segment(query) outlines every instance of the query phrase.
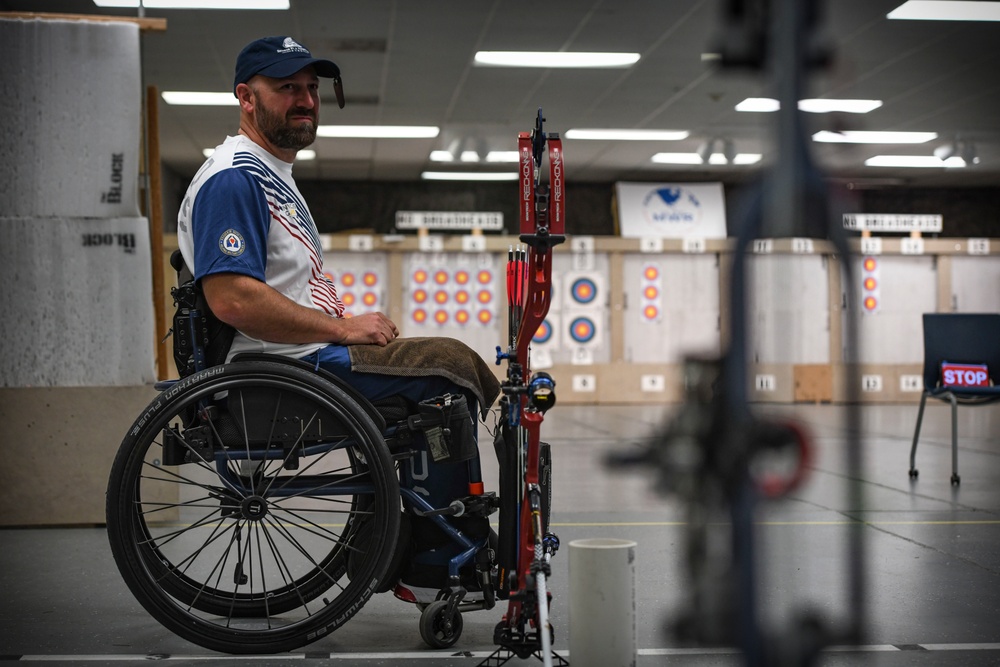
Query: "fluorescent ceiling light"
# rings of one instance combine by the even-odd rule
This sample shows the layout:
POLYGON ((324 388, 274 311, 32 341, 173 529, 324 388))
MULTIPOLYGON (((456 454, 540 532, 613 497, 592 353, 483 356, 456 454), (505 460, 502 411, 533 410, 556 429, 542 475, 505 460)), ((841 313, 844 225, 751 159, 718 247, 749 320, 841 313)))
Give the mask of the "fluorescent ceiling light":
POLYGON ((566 131, 563 136, 567 139, 582 140, 636 141, 670 141, 683 140, 689 136, 689 132, 678 130, 617 129, 596 129, 574 128, 566 131))
POLYGON ((884 144, 914 144, 925 143, 937 138, 937 134, 933 132, 915 132, 845 131, 841 132, 819 131, 812 136, 813 140, 818 142, 835 143, 884 144))
POLYGON ((421 178, 425 180, 475 181, 510 181, 517 180, 518 176, 517 172, 448 172, 426 171, 421 173, 421 178))
POLYGON ((942 160, 934 156, 878 155, 866 160, 864 165, 875 167, 902 167, 925 168, 954 168, 967 166, 965 162, 961 157, 953 157, 946 160, 942 160))
POLYGON ((777 112, 780 108, 780 104, 777 99, 767 98, 747 98, 735 106, 735 110, 741 112, 777 112))
POLYGON ((230 92, 203 92, 181 91, 165 91, 160 94, 162 98, 167 104, 174 105, 215 106, 238 106, 240 101, 230 92))
POLYGON ((803 111, 811 113, 868 113, 882 106, 882 100, 852 99, 804 99, 799 101, 798 108, 803 111))
MULTIPOLYGON (((663 152, 654 154, 651 159, 654 163, 665 164, 696 165, 702 165, 703 161, 701 156, 698 152, 686 153, 675 153, 663 152)), ((735 156, 732 163, 734 165, 750 165, 759 162, 762 158, 762 154, 746 154, 740 153, 735 156)), ((721 153, 713 153, 709 158, 709 164, 718 165, 723 165, 727 164, 725 156, 721 153)))
POLYGON ((1000 21, 1000 2, 956 0, 941 1, 935 0, 909 0, 887 14, 888 19, 935 20, 978 21, 1000 21))
POLYGON ((520 51, 480 51, 475 54, 474 64, 482 66, 528 67, 551 68, 580 68, 627 67, 632 65, 640 59, 639 53, 591 52, 542 52, 520 51))
POLYGON ((434 162, 452 162, 454 158, 453 154, 447 150, 432 150, 429 159, 434 162))
POLYGON ((320 125, 317 129, 317 136, 322 137, 355 138, 433 138, 438 136, 440 129, 435 126, 362 126, 340 125, 320 125))
MULTIPOLYGON (((222 9, 245 10, 281 10, 289 8, 289 0, 143 0, 143 8, 154 9, 222 9)), ((94 0, 95 6, 110 8, 138 8, 138 0, 94 0)))
MULTIPOLYGON (((304 149, 297 152, 296 157, 296 161, 308 161, 317 159, 315 150, 309 149, 304 149)), ((205 148, 202 152, 204 157, 207 159, 213 155, 216 149, 214 148, 205 148)))
POLYGON ((486 156, 486 162, 501 163, 517 163, 519 160, 519 155, 518 151, 489 151, 486 156))
POLYGON ((474 150, 466 150, 461 152, 459 158, 461 162, 470 163, 475 163, 480 161, 480 157, 478 153, 474 150))
MULTIPOLYGON (((820 99, 803 99, 798 102, 798 108, 802 111, 813 113, 829 113, 833 112, 852 113, 868 113, 882 106, 882 100, 850 99, 820 99)), ((780 108, 780 104, 777 99, 767 98, 748 98, 736 105, 735 110, 742 112, 777 112, 780 108)))
POLYGON ((697 153, 677 153, 661 152, 653 155, 651 159, 654 163, 669 164, 682 164, 699 165, 703 163, 701 156, 697 153))

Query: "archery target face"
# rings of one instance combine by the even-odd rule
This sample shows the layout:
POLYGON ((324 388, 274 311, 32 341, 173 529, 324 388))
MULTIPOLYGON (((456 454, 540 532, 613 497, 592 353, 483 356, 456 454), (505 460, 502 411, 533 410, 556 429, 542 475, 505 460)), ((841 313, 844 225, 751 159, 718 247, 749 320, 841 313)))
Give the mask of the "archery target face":
POLYGON ((385 255, 370 253, 361 254, 355 253, 326 252, 324 276, 334 283, 339 297, 344 305, 344 317, 351 317, 367 313, 387 310, 385 295, 387 264, 385 255))
POLYGON ((438 330, 450 327, 461 329, 472 327, 495 327, 498 303, 502 305, 502 300, 497 293, 497 274, 492 256, 487 254, 433 254, 419 253, 410 256, 404 266, 407 323, 421 328, 430 327, 438 330))

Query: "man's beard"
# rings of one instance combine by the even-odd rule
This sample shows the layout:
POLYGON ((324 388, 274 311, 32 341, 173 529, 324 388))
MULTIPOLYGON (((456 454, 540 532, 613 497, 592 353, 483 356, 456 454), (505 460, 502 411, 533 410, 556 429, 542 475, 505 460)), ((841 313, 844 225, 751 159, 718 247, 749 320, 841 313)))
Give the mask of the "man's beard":
POLYGON ((312 144, 316 136, 316 115, 314 111, 301 108, 290 110, 289 115, 310 115, 313 119, 313 123, 303 123, 294 128, 289 122, 287 118, 274 113, 263 104, 259 96, 254 93, 257 125, 263 136, 271 143, 279 148, 298 151, 312 144))

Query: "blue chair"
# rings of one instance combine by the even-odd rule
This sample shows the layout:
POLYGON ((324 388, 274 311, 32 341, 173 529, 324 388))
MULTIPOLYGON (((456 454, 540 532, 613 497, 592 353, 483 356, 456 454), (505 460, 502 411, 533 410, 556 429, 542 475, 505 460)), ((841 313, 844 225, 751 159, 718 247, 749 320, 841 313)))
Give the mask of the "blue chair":
POLYGON ((952 471, 951 482, 954 486, 960 483, 957 462, 958 453, 957 410, 959 404, 973 406, 985 404, 1000 400, 1000 314, 929 313, 923 315, 924 359, 923 380, 924 388, 921 399, 910 456, 909 477, 916 478, 919 472, 915 466, 915 459, 925 404, 928 397, 951 402, 952 471), (987 364, 992 386, 985 387, 946 386, 942 384, 942 365, 945 361, 953 363, 987 364))

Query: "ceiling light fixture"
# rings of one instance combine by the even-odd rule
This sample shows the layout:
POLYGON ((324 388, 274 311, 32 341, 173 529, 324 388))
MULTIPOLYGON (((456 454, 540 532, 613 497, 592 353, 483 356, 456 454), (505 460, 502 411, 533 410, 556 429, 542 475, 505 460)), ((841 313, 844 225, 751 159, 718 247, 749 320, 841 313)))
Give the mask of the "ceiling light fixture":
MULTIPOLYGON (((664 164, 693 165, 701 165, 705 163, 701 154, 697 152, 687 153, 674 153, 664 152, 654 154, 651 159, 653 163, 664 164)), ((754 165, 762 159, 762 154, 740 153, 733 156, 729 163, 735 165, 754 165)), ((726 157, 721 153, 711 153, 707 157, 708 164, 726 164, 726 157)))
MULTIPOLYGON (((882 100, 858 99, 828 99, 812 98, 800 100, 798 104, 799 110, 811 113, 868 113, 882 106, 882 100)), ((736 105, 735 110, 742 112, 776 112, 781 108, 778 100, 770 98, 748 98, 736 105)))
MULTIPOLYGON (((149 9, 216 9, 239 10, 289 10, 289 0, 143 0, 143 7, 149 9)), ((138 8, 138 0, 94 0, 95 6, 106 8, 138 8)))
POLYGON ((686 139, 689 135, 689 131, 677 130, 622 129, 601 129, 573 128, 566 131, 562 136, 567 139, 580 140, 634 141, 674 141, 686 139))
POLYGON ((916 144, 925 143, 937 138, 937 133, 931 132, 864 131, 846 131, 840 132, 818 131, 812 137, 815 142, 830 143, 886 144, 916 144))
POLYGON ((616 68, 629 67, 640 59, 640 53, 606 52, 553 52, 531 51, 478 51, 474 57, 474 64, 478 66, 553 68, 616 68))
POLYGON ((344 125, 319 125, 317 129, 317 136, 327 138, 433 138, 438 136, 440 128, 433 126, 384 126, 344 125))
POLYGON ((959 157, 954 157, 944 160, 934 156, 894 155, 878 155, 864 161, 866 166, 875 167, 927 168, 953 168, 966 166, 966 162, 959 157))
POLYGON ((421 178, 425 180, 467 181, 512 181, 517 180, 518 176, 517 172, 452 172, 426 171, 421 173, 421 178))
POLYGON ((205 92, 183 91, 165 91, 160 94, 162 98, 168 105, 214 106, 239 106, 239 100, 234 96, 232 92, 205 92))
POLYGON ((517 163, 519 160, 519 155, 518 151, 489 151, 486 156, 486 162, 497 163, 517 163))
POLYGON ((868 113, 882 106, 882 100, 856 99, 818 99, 804 99, 799 101, 798 108, 803 111, 811 113, 868 113))
POLYGON ((1000 2, 957 0, 940 1, 936 0, 909 0, 887 14, 887 18, 892 19, 923 20, 985 21, 1000 21, 1000 2))
POLYGON ((454 155, 450 151, 446 150, 433 150, 430 154, 429 159, 433 162, 450 162, 454 161, 454 155))

